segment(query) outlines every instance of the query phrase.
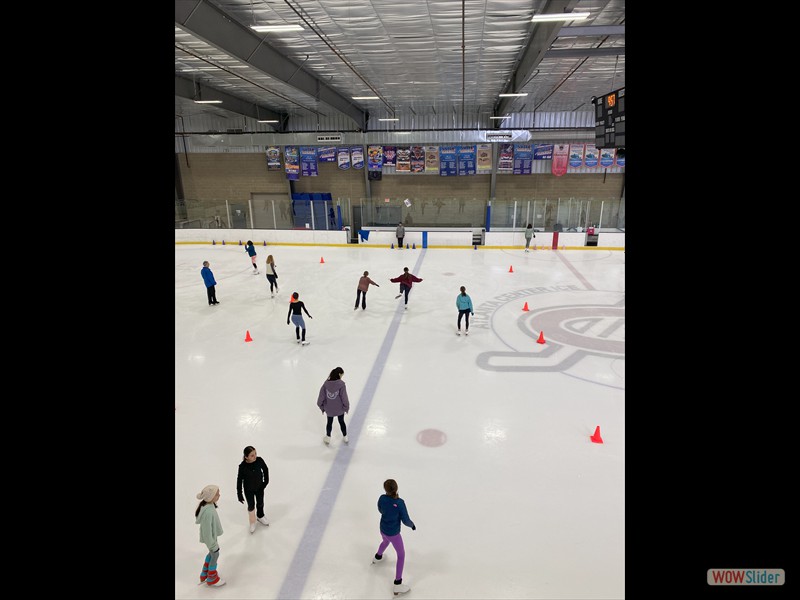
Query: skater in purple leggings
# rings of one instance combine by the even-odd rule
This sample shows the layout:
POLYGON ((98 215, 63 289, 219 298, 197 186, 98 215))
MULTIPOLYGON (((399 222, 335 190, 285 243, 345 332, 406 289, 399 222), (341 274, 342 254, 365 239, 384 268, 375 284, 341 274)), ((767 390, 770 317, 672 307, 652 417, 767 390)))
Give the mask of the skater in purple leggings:
POLYGON ((405 503, 398 495, 398 483, 392 479, 388 479, 382 484, 386 493, 380 496, 377 505, 382 516, 380 522, 380 529, 382 540, 372 562, 374 564, 382 561, 384 552, 391 542, 397 554, 396 574, 393 587, 394 596, 410 591, 410 587, 402 583, 402 576, 405 556, 405 552, 401 532, 401 522, 415 531, 416 527, 410 518, 407 511, 405 503))

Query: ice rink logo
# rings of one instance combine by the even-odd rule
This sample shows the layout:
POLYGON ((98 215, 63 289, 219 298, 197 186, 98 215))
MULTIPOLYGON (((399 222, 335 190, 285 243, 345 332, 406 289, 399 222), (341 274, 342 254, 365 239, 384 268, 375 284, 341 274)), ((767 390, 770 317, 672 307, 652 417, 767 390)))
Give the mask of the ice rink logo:
POLYGON ((480 368, 490 371, 543 372, 560 372, 592 382, 624 389, 625 323, 624 294, 620 292, 587 291, 575 289, 579 294, 571 294, 572 290, 549 290, 555 292, 546 296, 540 292, 536 295, 514 293, 513 298, 486 304, 499 306, 493 311, 480 307, 482 314, 490 314, 484 326, 492 330, 510 350, 479 353, 476 362, 480 368), (519 312, 525 300, 533 306, 529 311, 519 312), (546 344, 537 344, 536 339, 541 331, 545 336, 546 344), (570 302, 564 302, 565 296, 569 297, 570 302))

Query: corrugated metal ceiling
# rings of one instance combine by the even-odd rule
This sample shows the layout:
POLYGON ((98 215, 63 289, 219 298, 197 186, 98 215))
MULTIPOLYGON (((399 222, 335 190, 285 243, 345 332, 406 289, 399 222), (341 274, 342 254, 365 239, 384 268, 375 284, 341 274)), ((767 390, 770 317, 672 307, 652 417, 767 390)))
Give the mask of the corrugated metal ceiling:
POLYGON ((590 98, 625 86, 624 34, 625 0, 181 0, 175 0, 176 116, 207 115, 280 119, 274 131, 291 131, 290 120, 329 119, 350 123, 350 131, 380 129, 377 119, 454 115, 461 124, 478 118, 484 128, 498 127, 499 122, 488 117, 538 112, 592 111, 590 98), (551 23, 530 22, 533 14, 589 11, 588 19, 551 23), (250 26, 299 24, 303 31, 256 33, 250 26), (195 105, 194 96, 222 93, 220 105, 195 105), (526 97, 502 99, 498 95, 504 92, 528 92, 526 97), (353 96, 379 95, 378 100, 353 100, 353 96))

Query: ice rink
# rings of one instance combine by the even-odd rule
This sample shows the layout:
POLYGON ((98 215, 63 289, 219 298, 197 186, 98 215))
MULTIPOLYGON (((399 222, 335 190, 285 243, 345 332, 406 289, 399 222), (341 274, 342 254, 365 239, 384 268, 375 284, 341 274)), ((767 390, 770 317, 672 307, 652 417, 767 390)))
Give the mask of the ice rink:
POLYGON ((417 529, 402 528, 406 554, 403 582, 412 588, 402 599, 623 598, 625 545, 625 253, 599 250, 388 249, 355 245, 344 247, 269 245, 255 239, 260 275, 255 275, 243 245, 177 245, 175 251, 175 598, 391 599, 396 556, 390 546, 381 564, 370 565, 381 538, 377 505, 384 479, 394 478, 417 529), (219 574, 228 584, 218 590, 196 585, 206 551, 195 523, 196 495, 208 483, 221 486, 218 512, 225 532, 220 538, 219 574), (253 445, 270 469, 264 510, 272 523, 249 533, 247 509, 236 498, 237 469, 245 446, 253 445), (315 404, 320 387, 335 366, 342 366, 351 406, 347 419, 349 445, 345 445, 335 419, 330 447, 324 445, 325 419, 315 404), (286 325, 290 294, 297 291, 313 319, 306 318, 308 346, 295 344, 294 325, 286 325), (464 284, 475 308, 468 337, 456 335, 456 297, 464 284), (406 268, 425 281, 413 284, 407 311, 392 279, 406 268), (369 288, 366 310, 354 310, 357 282, 365 269, 380 286, 369 288), (207 259, 216 279, 217 306, 208 306, 200 269, 207 259), (271 299, 264 266, 268 253, 274 256, 281 290, 271 299), (589 441, 599 425, 604 444, 589 441))

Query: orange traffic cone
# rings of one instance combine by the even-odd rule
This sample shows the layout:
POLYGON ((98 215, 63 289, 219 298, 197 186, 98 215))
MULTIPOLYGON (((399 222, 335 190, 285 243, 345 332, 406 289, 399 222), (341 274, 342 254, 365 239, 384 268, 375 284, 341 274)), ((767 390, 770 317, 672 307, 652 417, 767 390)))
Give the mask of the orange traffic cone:
POLYGON ((249 330, 247 330, 245 340, 243 341, 247 342, 251 342, 253 341, 250 334, 249 330))
POLYGON ((529 311, 528 304, 526 301, 522 309, 524 311, 529 311))
POLYGON ((537 340, 537 343, 542 344, 546 343, 545 342, 543 331, 540 331, 540 334, 537 340))
POLYGON ((591 437, 590 435, 590 440, 595 443, 599 443, 601 444, 603 443, 603 439, 601 438, 599 425, 598 425, 593 435, 591 437))
POLYGON ((320 264, 324 264, 325 262, 323 257, 321 257, 320 262, 320 264))
POLYGON ((507 272, 511 273, 515 272, 513 270, 513 266, 510 266, 509 271, 507 272))

